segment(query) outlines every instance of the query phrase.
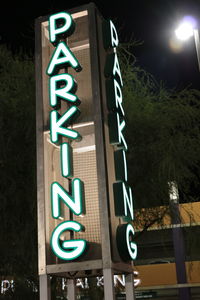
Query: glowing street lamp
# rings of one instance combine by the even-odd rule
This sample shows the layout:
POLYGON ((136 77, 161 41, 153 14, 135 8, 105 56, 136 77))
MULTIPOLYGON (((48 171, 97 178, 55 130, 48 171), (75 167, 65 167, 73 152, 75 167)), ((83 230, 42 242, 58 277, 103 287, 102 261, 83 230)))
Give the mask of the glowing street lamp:
POLYGON ((175 31, 176 36, 179 40, 184 41, 188 40, 190 37, 194 36, 194 38, 196 49, 198 62, 199 70, 200 72, 200 43, 199 32, 197 28, 197 22, 194 18, 190 16, 185 16, 187 17, 184 17, 181 23, 177 29, 175 31))
POLYGON ((185 23, 181 23, 179 27, 175 30, 175 35, 176 33, 177 38, 183 41, 187 40, 188 39, 192 36, 193 36, 193 28, 192 24, 188 22, 183 22, 185 23))

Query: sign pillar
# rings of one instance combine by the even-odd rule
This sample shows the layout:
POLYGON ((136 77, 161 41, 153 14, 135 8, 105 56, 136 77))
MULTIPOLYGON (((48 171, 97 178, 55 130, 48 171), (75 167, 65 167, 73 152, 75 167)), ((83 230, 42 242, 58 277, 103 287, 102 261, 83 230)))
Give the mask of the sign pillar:
POLYGON ((103 270, 104 282, 104 299, 107 300, 113 300, 115 299, 114 286, 114 274, 112 269, 105 269, 103 270))
POLYGON ((126 300, 135 300, 134 289, 133 281, 134 282, 133 274, 126 274, 125 277, 125 286, 126 296, 126 300))
POLYGON ((45 300, 51 300, 51 293, 50 280, 50 276, 48 275, 40 275, 39 278, 39 283, 40 295, 40 299, 45 300))
POLYGON ((75 280, 73 279, 68 279, 67 282, 67 292, 68 300, 76 300, 76 289, 75 280))

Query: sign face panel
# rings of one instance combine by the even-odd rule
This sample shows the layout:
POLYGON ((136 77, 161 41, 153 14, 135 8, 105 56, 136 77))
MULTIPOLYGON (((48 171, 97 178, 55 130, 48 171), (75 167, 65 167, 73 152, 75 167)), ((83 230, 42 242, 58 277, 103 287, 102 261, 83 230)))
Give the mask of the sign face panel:
MULTIPOLYGON (((107 111, 105 108, 105 115, 108 114, 108 142, 113 147, 110 150, 111 155, 114 156, 114 163, 115 175, 110 182, 111 186, 113 183, 113 194, 115 217, 121 217, 123 221, 129 221, 130 223, 117 225, 116 236, 117 246, 120 257, 124 261, 134 260, 137 255, 137 247, 134 241, 134 229, 131 221, 134 221, 134 213, 132 192, 130 187, 127 183, 128 179, 127 169, 126 152, 129 149, 125 138, 124 131, 126 125, 125 120, 125 113, 123 107, 123 95, 122 91, 123 85, 123 81, 118 58, 117 55, 117 48, 119 44, 119 40, 116 28, 111 20, 107 21, 104 21, 102 26, 103 36, 103 43, 106 54, 104 73, 106 80, 106 88, 105 90, 107 111)), ((109 145, 106 146, 109 150, 109 145)))
POLYGON ((42 122, 41 127, 43 131, 41 135, 43 148, 38 150, 43 152, 43 174, 37 174, 42 179, 44 188, 43 195, 39 197, 43 201, 45 230, 44 234, 45 254, 40 254, 40 273, 46 265, 56 264, 81 259, 92 259, 101 258, 100 219, 99 215, 98 194, 94 124, 92 105, 92 94, 90 60, 90 50, 88 20, 88 11, 84 10, 73 14, 66 12, 55 14, 40 23, 41 37, 41 70, 42 92, 40 96, 42 103, 42 122))
MULTIPOLYGON (((125 122, 125 115, 123 107, 123 96, 122 92, 123 82, 116 50, 119 43, 117 32, 114 25, 111 21, 103 22, 96 9, 92 4, 70 12, 63 11, 38 20, 36 24, 36 75, 37 97, 37 130, 38 224, 39 262, 39 274, 56 273, 61 271, 56 267, 65 263, 64 272, 74 270, 74 266, 70 262, 77 264, 77 271, 81 270, 78 262, 87 262, 88 269, 101 269, 113 263, 124 262, 128 264, 137 256, 137 247, 134 241, 134 230, 131 222, 134 218, 133 209, 133 199, 131 189, 127 184, 128 178, 127 169, 126 152, 128 148, 124 134, 125 122)), ((82 265, 82 270, 86 270, 86 265, 82 265)))

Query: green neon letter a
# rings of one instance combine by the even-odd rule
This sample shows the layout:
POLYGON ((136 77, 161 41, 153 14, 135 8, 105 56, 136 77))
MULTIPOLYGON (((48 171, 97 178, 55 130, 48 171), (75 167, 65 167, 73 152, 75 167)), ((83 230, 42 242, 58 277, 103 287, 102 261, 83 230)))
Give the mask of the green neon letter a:
POLYGON ((68 47, 64 42, 60 42, 56 48, 53 54, 50 62, 47 69, 47 74, 50 75, 54 74, 59 66, 63 66, 67 67, 70 66, 76 70, 77 71, 81 71, 82 68, 81 67, 78 61, 74 55, 68 47))

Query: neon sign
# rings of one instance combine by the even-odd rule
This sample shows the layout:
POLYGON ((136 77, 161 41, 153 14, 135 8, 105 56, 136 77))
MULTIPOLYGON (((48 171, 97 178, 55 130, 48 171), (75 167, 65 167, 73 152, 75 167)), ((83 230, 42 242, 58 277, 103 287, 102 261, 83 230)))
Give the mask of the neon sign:
MULTIPOLYGON (((58 73, 61 69, 72 68, 78 72, 82 69, 80 64, 63 39, 72 34, 75 26, 74 22, 70 14, 66 12, 60 12, 49 17, 49 40, 55 47, 55 48, 48 66, 46 72, 49 76, 49 93, 50 105, 53 109, 50 113, 50 137, 52 143, 58 143, 60 137, 64 137, 68 139, 75 140, 80 139, 80 133, 67 127, 72 124, 74 120, 81 113, 77 106, 81 102, 75 94, 76 86, 73 76, 67 73, 58 73), (60 100, 66 101, 70 105, 61 117, 56 108, 57 105, 60 100)), ((57 219, 61 219, 62 217, 61 203, 68 207, 73 214, 78 215, 84 214, 84 193, 83 182, 78 178, 73 178, 72 154, 72 150, 69 142, 64 142, 59 145, 60 151, 61 172, 63 177, 71 179, 72 177, 70 192, 65 190, 58 182, 52 182, 51 187, 51 206, 52 218, 57 219)), ((51 235, 51 247, 55 255, 63 260, 70 261, 78 258, 85 252, 87 243, 84 239, 67 240, 61 241, 61 236, 65 231, 75 232, 79 232, 83 230, 83 226, 78 222, 70 220, 65 220, 58 225, 53 231, 51 235)))
MULTIPOLYGON (((53 219, 60 220, 58 225, 52 230, 50 242, 52 250, 56 256, 64 260, 69 261, 79 258, 86 250, 87 245, 87 241, 83 239, 72 239, 73 233, 70 240, 63 239, 64 233, 69 232, 76 233, 84 230, 82 225, 68 217, 67 221, 62 214, 62 206, 70 210, 70 214, 77 216, 84 215, 85 211, 84 194, 84 183, 73 175, 73 152, 70 145, 72 141, 81 139, 80 133, 72 127, 74 121, 81 113, 78 106, 82 103, 76 93, 76 82, 74 78, 68 70, 72 69, 79 73, 82 69, 81 65, 76 57, 67 44, 65 39, 73 33, 75 28, 75 24, 71 15, 66 12, 60 12, 49 17, 49 41, 53 44, 54 49, 45 72, 49 77, 49 104, 51 108, 49 123, 50 129, 50 140, 55 146, 59 148, 60 156, 60 165, 61 175, 65 180, 69 180, 69 186, 68 190, 56 181, 50 182, 51 215, 53 219), (67 109, 60 114, 59 104, 62 100, 67 105, 67 109)), ((113 147, 115 170, 115 179, 113 183, 114 209, 114 215, 123 219, 123 224, 119 225, 117 229, 116 235, 118 251, 122 260, 126 261, 135 259, 137 255, 137 246, 134 242, 134 229, 131 222, 134 218, 134 208, 131 188, 128 184, 128 179, 126 153, 128 147, 124 133, 126 125, 125 118, 125 113, 123 107, 123 81, 116 49, 118 48, 119 42, 117 31, 113 23, 110 21, 104 23, 104 48, 109 51, 106 60, 104 74, 106 78, 106 91, 108 116, 109 142, 113 147)))
MULTIPOLYGON (((126 124, 124 119, 125 115, 123 107, 123 96, 122 92, 123 82, 116 50, 119 44, 119 41, 117 31, 112 21, 107 21, 103 23, 104 43, 104 48, 110 52, 107 57, 104 72, 106 79, 107 108, 109 112, 108 118, 109 134, 110 144, 114 146, 115 176, 116 181, 113 185, 113 190, 115 206, 115 214, 117 217, 121 217, 126 221, 131 221, 134 219, 133 206, 133 201, 131 188, 127 184, 128 177, 127 173, 126 152, 128 148, 125 138, 124 133, 125 126, 126 124)), ((118 226, 116 238, 117 240, 117 245, 120 256, 124 261, 132 260, 136 259, 137 253, 137 246, 134 242, 134 229, 131 223, 127 223, 118 226)))

